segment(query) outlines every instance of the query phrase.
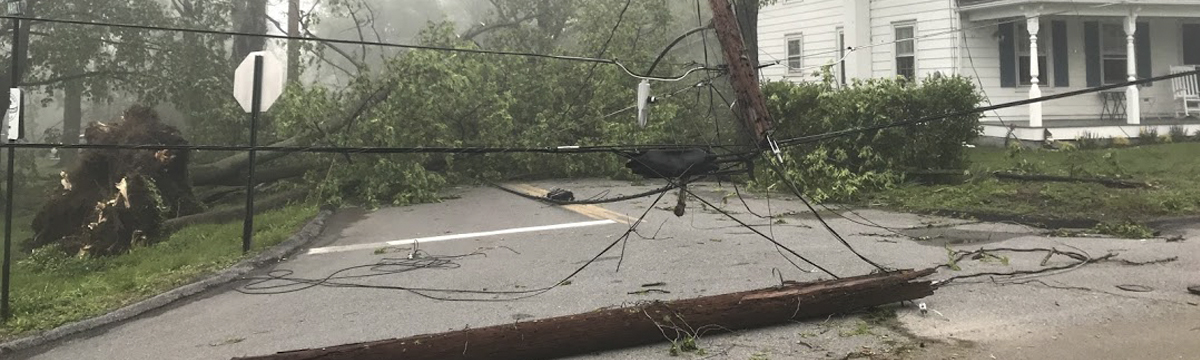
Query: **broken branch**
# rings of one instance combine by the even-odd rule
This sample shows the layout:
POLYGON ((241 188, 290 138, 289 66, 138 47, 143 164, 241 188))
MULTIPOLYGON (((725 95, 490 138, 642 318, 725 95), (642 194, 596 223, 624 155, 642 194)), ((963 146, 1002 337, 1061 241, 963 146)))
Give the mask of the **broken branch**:
POLYGON ((1108 187, 1119 188, 1150 188, 1154 186, 1145 182, 1130 181, 1106 178, 1083 178, 1042 174, 1020 174, 1008 172, 994 172, 993 175, 1000 179, 1004 179, 1028 181, 1068 182, 1098 183, 1108 187))

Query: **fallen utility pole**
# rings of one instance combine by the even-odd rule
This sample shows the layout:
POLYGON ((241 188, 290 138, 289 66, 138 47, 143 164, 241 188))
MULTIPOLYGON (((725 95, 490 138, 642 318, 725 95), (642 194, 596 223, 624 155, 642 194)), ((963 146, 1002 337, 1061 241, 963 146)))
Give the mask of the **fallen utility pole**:
POLYGON ((248 360, 278 360, 401 359, 412 360, 435 359, 549 359, 666 341, 663 334, 695 335, 695 328, 717 328, 731 331, 784 323, 792 320, 849 312, 864 308, 926 297, 933 294, 934 288, 930 281, 914 281, 933 273, 934 269, 919 270, 906 270, 803 284, 789 284, 758 290, 647 304, 622 308, 597 310, 587 313, 472 329, 386 340, 285 352, 262 356, 238 358, 248 360))
POLYGON ((709 0, 713 15, 713 25, 727 62, 731 85, 736 94, 736 108, 746 122, 747 128, 752 134, 756 142, 761 145, 766 145, 767 136, 772 128, 772 120, 766 105, 765 99, 760 87, 756 66, 746 52, 744 41, 733 8, 728 0, 709 0))

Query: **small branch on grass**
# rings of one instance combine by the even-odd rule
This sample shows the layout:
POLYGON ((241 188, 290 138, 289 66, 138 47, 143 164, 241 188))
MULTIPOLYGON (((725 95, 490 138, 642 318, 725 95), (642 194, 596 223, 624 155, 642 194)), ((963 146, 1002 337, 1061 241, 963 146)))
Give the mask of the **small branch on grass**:
POLYGON ((1003 179, 1027 181, 1069 182, 1097 183, 1108 187, 1119 188, 1153 188, 1153 185, 1145 182, 1132 181, 1106 178, 1084 178, 1042 174, 1020 174, 1008 172, 994 172, 993 175, 999 179, 1003 179))

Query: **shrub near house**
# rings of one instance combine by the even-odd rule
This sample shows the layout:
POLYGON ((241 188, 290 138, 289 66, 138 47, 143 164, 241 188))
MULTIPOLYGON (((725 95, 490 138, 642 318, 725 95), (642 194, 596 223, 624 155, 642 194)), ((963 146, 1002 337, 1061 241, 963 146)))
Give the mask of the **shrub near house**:
MULTIPOLYGON (((784 156, 787 176, 800 185, 808 195, 819 201, 827 199, 847 199, 866 191, 889 188, 899 182, 907 172, 933 170, 966 170, 968 163, 963 144, 978 137, 981 114, 976 113, 931 122, 876 131, 867 131, 786 149, 784 156)), ((816 83, 769 82, 763 86, 769 109, 776 119, 777 138, 813 135, 848 129, 868 127, 971 110, 984 100, 971 79, 957 76, 933 76, 919 83, 908 81, 885 79, 858 81, 844 88, 836 88, 828 75, 827 81, 816 83)), ((768 185, 779 180, 767 168, 757 173, 760 185, 768 185)))

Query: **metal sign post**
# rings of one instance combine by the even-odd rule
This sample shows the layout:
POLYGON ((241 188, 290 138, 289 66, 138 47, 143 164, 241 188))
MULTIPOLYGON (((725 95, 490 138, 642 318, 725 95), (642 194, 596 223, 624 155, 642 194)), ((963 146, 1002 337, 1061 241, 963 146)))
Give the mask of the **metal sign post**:
POLYGON ((247 185, 246 208, 246 212, 244 220, 243 239, 243 253, 250 251, 253 227, 254 211, 255 178, 256 160, 257 132, 258 119, 261 111, 262 95, 263 59, 261 56, 256 56, 254 60, 253 90, 250 123, 250 144, 251 148, 249 151, 247 185))
MULTIPOLYGON (((11 317, 10 300, 12 245, 12 226, 15 180, 15 147, 7 146, 7 154, 6 198, 4 240, 3 249, 4 253, 0 279, 0 321, 6 322, 11 317)), ((12 65, 10 99, 10 111, 5 115, 8 124, 7 135, 8 145, 15 144, 23 134, 23 95, 20 90, 20 64, 18 58, 20 47, 21 19, 13 18, 13 26, 12 65)), ((7 14, 11 16, 22 16, 23 0, 10 0, 6 2, 7 14)))
POLYGON ((248 153, 247 189, 242 248, 244 253, 249 251, 251 247, 253 231, 256 156, 258 120, 261 112, 267 110, 282 93, 285 79, 281 62, 269 53, 260 51, 249 54, 238 67, 235 72, 234 96, 246 111, 250 113, 250 149, 248 153))

